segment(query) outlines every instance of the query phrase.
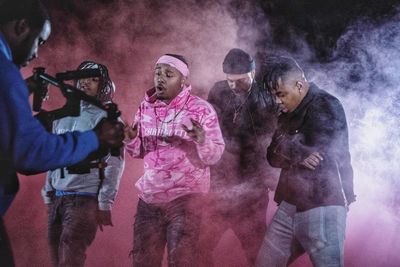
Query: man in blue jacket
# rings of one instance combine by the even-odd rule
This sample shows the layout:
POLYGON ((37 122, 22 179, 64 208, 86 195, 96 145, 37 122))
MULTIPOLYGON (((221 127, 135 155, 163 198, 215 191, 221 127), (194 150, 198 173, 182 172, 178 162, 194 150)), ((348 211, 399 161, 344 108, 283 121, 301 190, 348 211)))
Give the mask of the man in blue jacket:
POLYGON ((113 147, 122 147, 123 131, 121 124, 104 121, 97 126, 95 130, 83 132, 74 132, 58 135, 48 133, 45 129, 32 115, 29 103, 29 94, 27 86, 18 69, 25 66, 32 60, 37 57, 38 48, 49 38, 51 27, 48 12, 40 0, 23 0, 15 1, 5 0, 0 3, 0 136, 0 260, 1 266, 14 266, 12 253, 2 218, 9 207, 18 189, 18 183, 17 172, 32 174, 71 165, 79 162, 86 158, 90 153, 97 150, 100 146, 113 147))

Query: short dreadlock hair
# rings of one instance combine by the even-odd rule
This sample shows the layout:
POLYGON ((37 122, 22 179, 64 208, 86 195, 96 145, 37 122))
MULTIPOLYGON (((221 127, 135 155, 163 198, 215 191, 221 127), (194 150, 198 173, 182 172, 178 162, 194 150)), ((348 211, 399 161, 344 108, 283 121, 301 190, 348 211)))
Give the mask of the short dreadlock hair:
POLYGON ((266 89, 270 92, 276 90, 278 86, 279 79, 284 80, 291 73, 295 72, 299 72, 304 73, 302 69, 294 59, 290 57, 280 56, 269 56, 265 58, 265 59, 261 68, 261 74, 264 87, 266 89))
POLYGON ((115 90, 115 86, 110 77, 109 74, 107 67, 105 65, 97 63, 93 61, 84 61, 78 66, 78 70, 87 69, 99 69, 101 74, 99 84, 99 89, 97 93, 96 98, 104 103, 107 102, 111 102, 113 98, 115 90))

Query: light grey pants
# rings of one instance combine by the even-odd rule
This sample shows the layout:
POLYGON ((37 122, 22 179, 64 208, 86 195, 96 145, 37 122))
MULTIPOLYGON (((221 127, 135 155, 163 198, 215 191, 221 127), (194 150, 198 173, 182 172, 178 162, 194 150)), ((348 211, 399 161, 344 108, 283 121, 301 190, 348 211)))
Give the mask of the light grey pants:
POLYGON ((305 252, 309 254, 314 267, 344 267, 344 244, 347 209, 343 206, 328 206, 320 207, 301 212, 296 212, 296 207, 286 202, 282 202, 274 216, 265 237, 257 258, 256 267, 283 267, 287 266, 305 252))

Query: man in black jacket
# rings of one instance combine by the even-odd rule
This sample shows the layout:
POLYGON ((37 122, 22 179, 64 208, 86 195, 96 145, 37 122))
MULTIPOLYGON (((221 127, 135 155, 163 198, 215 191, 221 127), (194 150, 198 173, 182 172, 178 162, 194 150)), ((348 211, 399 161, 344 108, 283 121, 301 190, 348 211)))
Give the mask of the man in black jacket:
POLYGON ((353 190, 353 173, 350 158, 346 117, 342 106, 339 100, 325 91, 320 89, 314 83, 308 83, 301 68, 292 58, 284 57, 268 57, 265 63, 264 85, 275 97, 281 111, 278 121, 278 125, 268 149, 267 158, 270 164, 274 167, 282 169, 275 197, 279 207, 269 227, 257 259, 257 266, 287 266, 304 252, 308 253, 314 266, 344 266, 344 260, 343 255, 347 206, 356 200, 353 190))
POLYGON ((226 75, 226 80, 217 82, 209 93, 208 100, 216 110, 226 146, 224 153, 219 163, 211 167, 211 186, 209 197, 208 209, 206 213, 204 227, 201 240, 201 266, 213 266, 212 252, 227 229, 232 229, 240 241, 246 255, 249 265, 254 265, 257 254, 262 242, 266 229, 266 214, 269 188, 273 188, 276 183, 277 175, 273 176, 272 169, 266 161, 266 149, 272 136, 275 125, 277 109, 270 94, 256 83, 254 78, 255 72, 255 63, 251 56, 242 50, 236 48, 229 51, 223 62, 223 70, 226 75))

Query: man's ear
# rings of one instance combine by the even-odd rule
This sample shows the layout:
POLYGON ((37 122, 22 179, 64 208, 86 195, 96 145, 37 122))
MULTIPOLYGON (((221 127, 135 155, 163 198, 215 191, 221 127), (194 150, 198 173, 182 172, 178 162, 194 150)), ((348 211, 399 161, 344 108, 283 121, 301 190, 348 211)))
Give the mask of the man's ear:
POLYGON ((183 87, 185 83, 187 78, 183 76, 183 78, 181 80, 181 86, 183 89, 183 87))
POLYGON ((255 78, 255 70, 252 70, 251 73, 252 80, 253 79, 255 78))
POLYGON ((299 91, 302 91, 304 85, 303 84, 301 81, 297 81, 296 83, 296 87, 297 87, 299 91))
POLYGON ((31 33, 31 28, 28 23, 28 21, 24 18, 22 19, 16 20, 14 24, 14 33, 17 38, 21 38, 23 39, 31 33))

